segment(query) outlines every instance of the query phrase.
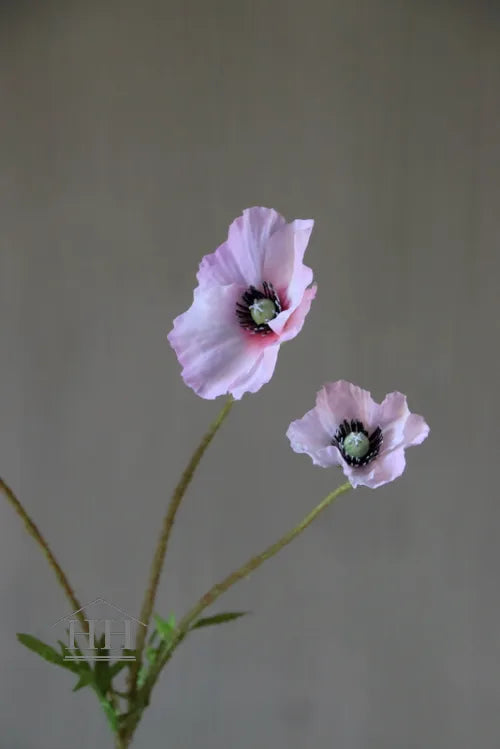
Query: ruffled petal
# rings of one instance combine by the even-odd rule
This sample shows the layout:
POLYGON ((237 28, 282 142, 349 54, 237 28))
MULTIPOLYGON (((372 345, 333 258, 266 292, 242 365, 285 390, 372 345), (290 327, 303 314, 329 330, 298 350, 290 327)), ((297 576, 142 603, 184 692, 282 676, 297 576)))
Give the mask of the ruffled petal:
POLYGON ((372 424, 376 406, 369 392, 344 380, 340 380, 335 382, 326 384, 318 393, 316 402, 320 417, 324 427, 333 437, 338 427, 344 419, 359 419, 365 424, 372 424))
POLYGON ((274 318, 268 322, 269 327, 284 341, 293 338, 298 333, 302 326, 305 316, 310 308, 311 302, 316 293, 317 287, 315 286, 304 290, 301 302, 296 306, 291 306, 285 309, 274 318), (290 322, 295 314, 299 309, 308 291, 313 292, 311 297, 306 297, 305 302, 305 306, 294 319, 295 323, 299 322, 302 314, 302 320, 299 329, 291 335, 286 334, 292 332, 295 326, 292 321, 292 328, 289 328, 290 322))
POLYGON ((271 280, 263 277, 263 269, 267 246, 269 238, 282 227, 286 225, 285 219, 273 209, 262 207, 254 207, 244 210, 242 215, 233 221, 229 228, 228 239, 214 253, 207 255, 202 259, 197 276, 200 286, 207 286, 215 284, 225 285, 235 283, 246 288, 251 285, 260 287, 263 280, 271 280))
POLYGON ((300 453, 307 452, 312 449, 324 448, 331 443, 331 437, 326 429, 325 430, 319 416, 318 410, 314 408, 309 411, 301 418, 290 423, 286 435, 290 441, 293 450, 300 453))
POLYGON ((396 391, 386 395, 382 403, 378 406, 374 417, 377 423, 369 425, 372 429, 379 425, 383 434, 383 439, 384 451, 388 451, 401 444, 403 440, 405 425, 410 414, 407 403, 406 395, 396 391))
POLYGON ((382 430, 384 437, 384 453, 399 446, 406 447, 419 444, 426 438, 429 432, 429 427, 421 416, 411 413, 407 404, 407 399, 405 395, 396 391, 387 395, 379 407, 378 418, 378 424, 382 430))
POLYGON ((351 482, 354 487, 361 485, 374 489, 399 477, 403 472, 405 468, 405 455, 403 447, 398 449, 385 453, 377 457, 373 462, 363 469, 353 469, 348 466, 344 468, 344 472, 351 482))
POLYGON ((262 271, 264 280, 270 280, 278 291, 286 296, 287 306, 294 308, 300 303, 305 289, 312 282, 313 274, 311 269, 303 264, 303 259, 314 224, 314 220, 295 220, 283 226, 270 236, 267 243, 262 271))
POLYGON ((337 466, 341 466, 343 462, 340 452, 336 446, 330 445, 328 446, 309 453, 315 465, 326 468, 337 466))
POLYGON ((231 391, 231 384, 251 372, 262 353, 262 348, 252 341, 239 325, 235 313, 235 305, 241 295, 241 287, 235 284, 229 286, 200 288, 196 289, 193 303, 187 311, 175 319, 173 329, 167 337, 183 367, 182 375, 185 382, 201 397, 211 399, 231 391))
POLYGON ((289 317, 280 336, 280 341, 284 342, 292 339, 301 331, 306 317, 310 309, 312 301, 315 297, 317 292, 317 287, 315 284, 310 288, 305 290, 301 303, 298 306, 289 317))
POLYGON ((404 430, 404 446, 406 447, 421 444, 427 437, 430 431, 429 425, 425 421, 423 417, 417 414, 411 413, 406 422, 404 430))
POLYGON ((340 464, 342 459, 337 448, 331 445, 331 439, 329 434, 324 428, 319 417, 318 409, 313 408, 300 419, 294 421, 290 424, 286 433, 292 448, 296 453, 304 453, 309 455, 312 459, 314 464, 324 467, 329 467, 340 464))
POLYGON ((267 383, 273 375, 276 364, 279 351, 279 344, 273 344, 261 351, 261 352, 251 369, 239 377, 230 385, 229 392, 231 392, 234 398, 239 400, 245 392, 249 392, 253 393, 259 390, 261 386, 267 383))

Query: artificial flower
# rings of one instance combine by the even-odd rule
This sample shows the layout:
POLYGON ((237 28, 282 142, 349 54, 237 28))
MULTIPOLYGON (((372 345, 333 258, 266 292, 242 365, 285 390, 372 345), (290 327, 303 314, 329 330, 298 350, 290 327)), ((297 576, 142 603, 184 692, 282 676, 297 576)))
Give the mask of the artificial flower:
POLYGON ((323 467, 340 466, 353 487, 364 485, 371 488, 376 488, 399 477, 405 469, 405 448, 422 443, 429 433, 429 428, 422 416, 409 412, 406 396, 399 392, 392 392, 379 404, 372 399, 369 392, 344 380, 326 384, 317 394, 316 406, 301 418, 291 423, 286 433, 295 452, 308 454, 315 464, 323 467))
POLYGON ((255 392, 272 377, 281 343, 295 337, 301 329, 316 292, 312 270, 302 262, 313 226, 313 220, 296 220, 289 223, 272 208, 254 207, 245 210, 230 226, 227 240, 213 253, 205 256, 200 263, 193 303, 189 309, 174 320, 174 325, 168 337, 182 367, 182 378, 202 398, 212 399, 224 394, 230 394, 237 400, 246 392, 255 392))

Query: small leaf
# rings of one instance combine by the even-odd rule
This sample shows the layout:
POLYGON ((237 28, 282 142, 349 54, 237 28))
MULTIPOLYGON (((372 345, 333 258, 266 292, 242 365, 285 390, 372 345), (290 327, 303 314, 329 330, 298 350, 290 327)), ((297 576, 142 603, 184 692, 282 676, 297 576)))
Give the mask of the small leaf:
POLYGON ((143 665, 140 669, 137 678, 137 689, 141 689, 145 682, 148 674, 148 667, 147 665, 143 665))
POLYGON ((75 686, 72 691, 75 692, 87 686, 95 687, 94 680, 94 675, 92 670, 80 673, 78 682, 75 686))
POLYGON ((223 613, 217 614, 210 617, 205 617, 198 620, 190 629, 195 629, 224 623, 234 620, 243 616, 250 612, 225 612, 223 613))
POLYGON ((154 620, 158 634, 164 640, 168 640, 171 638, 176 626, 175 621, 175 617, 172 613, 167 620, 164 619, 158 615, 154 615, 154 620))
POLYGON ((155 648, 151 647, 147 647, 145 652, 146 656, 147 659, 150 664, 153 664, 156 659, 157 655, 157 651, 155 648))
POLYGON ((119 717, 116 711, 113 707, 109 700, 104 696, 98 693, 99 701, 105 713, 111 728, 114 733, 117 733, 119 729, 119 717))
POLYGON ((96 661, 94 668, 95 682, 99 690, 104 694, 108 691, 111 681, 110 670, 108 661, 96 661))
POLYGON ((65 667, 63 656, 58 653, 55 649, 31 635, 27 634, 18 633, 17 638, 19 642, 29 649, 37 653, 41 657, 51 663, 65 667))

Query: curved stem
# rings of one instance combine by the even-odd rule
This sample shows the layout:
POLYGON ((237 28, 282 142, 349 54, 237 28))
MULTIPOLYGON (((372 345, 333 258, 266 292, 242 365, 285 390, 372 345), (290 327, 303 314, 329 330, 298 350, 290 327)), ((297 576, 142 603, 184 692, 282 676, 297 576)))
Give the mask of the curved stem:
POLYGON ((135 693, 137 675, 141 665, 142 655, 148 628, 156 599, 157 591, 169 541, 177 512, 198 465, 206 450, 228 414, 234 402, 233 398, 230 396, 194 452, 182 475, 180 480, 173 493, 165 516, 152 563, 148 585, 139 618, 142 625, 138 630, 136 644, 136 659, 131 667, 129 687, 131 696, 135 693))
POLYGON ((142 710, 148 704, 150 695, 162 669, 171 656, 175 648, 186 635, 201 613, 233 585, 259 567, 268 559, 275 555, 308 527, 316 517, 338 498, 342 494, 352 488, 350 482, 346 482, 327 495, 301 522, 262 552, 250 558, 247 562, 211 588, 180 621, 171 640, 170 640, 163 653, 157 660, 157 664, 152 670, 140 694, 142 710))
POLYGON ((88 633, 88 625, 81 605, 72 589, 66 576, 52 552, 47 542, 14 493, 4 480, 0 478, 0 488, 5 496, 24 523, 26 529, 39 545, 47 559, 49 564, 53 570, 59 583, 63 589, 67 598, 86 633, 88 633))

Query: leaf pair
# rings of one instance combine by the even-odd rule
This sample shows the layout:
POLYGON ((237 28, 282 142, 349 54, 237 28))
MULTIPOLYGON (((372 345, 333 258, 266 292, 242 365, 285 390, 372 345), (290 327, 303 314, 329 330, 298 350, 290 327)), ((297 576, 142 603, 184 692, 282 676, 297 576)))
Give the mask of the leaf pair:
MULTIPOLYGON (((95 692, 113 731, 118 732, 119 715, 108 696, 114 678, 127 664, 126 660, 113 663, 107 660, 96 660, 93 668, 83 657, 82 652, 77 646, 73 652, 62 641, 58 641, 61 650, 60 654, 56 649, 31 635, 19 633, 16 637, 24 646, 36 653, 46 661, 70 671, 78 676, 78 681, 73 689, 74 693, 87 686, 95 692)), ((97 643, 97 655, 104 655, 104 634, 97 643)))
MULTIPOLYGON (((74 693, 87 686, 95 692, 113 731, 118 733, 120 716, 109 696, 113 680, 127 664, 127 660, 113 663, 106 659, 96 659, 93 667, 85 660, 79 647, 76 646, 74 651, 70 650, 62 641, 58 641, 61 652, 31 635, 20 633, 16 636, 20 643, 37 654, 48 662, 61 667, 77 675, 79 679, 73 689, 74 693)), ((150 637, 145 651, 146 661, 142 666, 137 677, 137 684, 140 689, 144 684, 150 669, 156 661, 161 649, 171 641, 176 631, 175 617, 172 613, 167 620, 157 615, 153 616, 155 627, 150 637)), ((188 631, 230 622, 243 616, 249 612, 224 612, 208 617, 199 618, 188 631)), ((97 656, 106 655, 104 633, 97 643, 97 656)), ((124 655, 135 655, 135 651, 124 651, 124 655)))
POLYGON ((168 619, 164 619, 158 615, 154 615, 153 619, 155 626, 149 638, 145 651, 146 662, 142 664, 137 677, 137 686, 139 689, 144 685, 150 669, 157 659, 160 647, 169 642, 175 630, 175 617, 172 613, 168 619), (159 637, 160 642, 157 641, 159 637))
MULTIPOLYGON (((137 679, 137 687, 140 689, 144 684, 151 668, 157 660, 161 649, 171 641, 176 630, 175 616, 172 613, 167 620, 158 615, 153 616, 155 627, 149 638, 147 646, 145 650, 145 661, 139 671, 137 679)), ((189 631, 201 628, 224 623, 231 621, 243 616, 249 612, 225 612, 208 617, 202 618, 196 621, 189 631)))

